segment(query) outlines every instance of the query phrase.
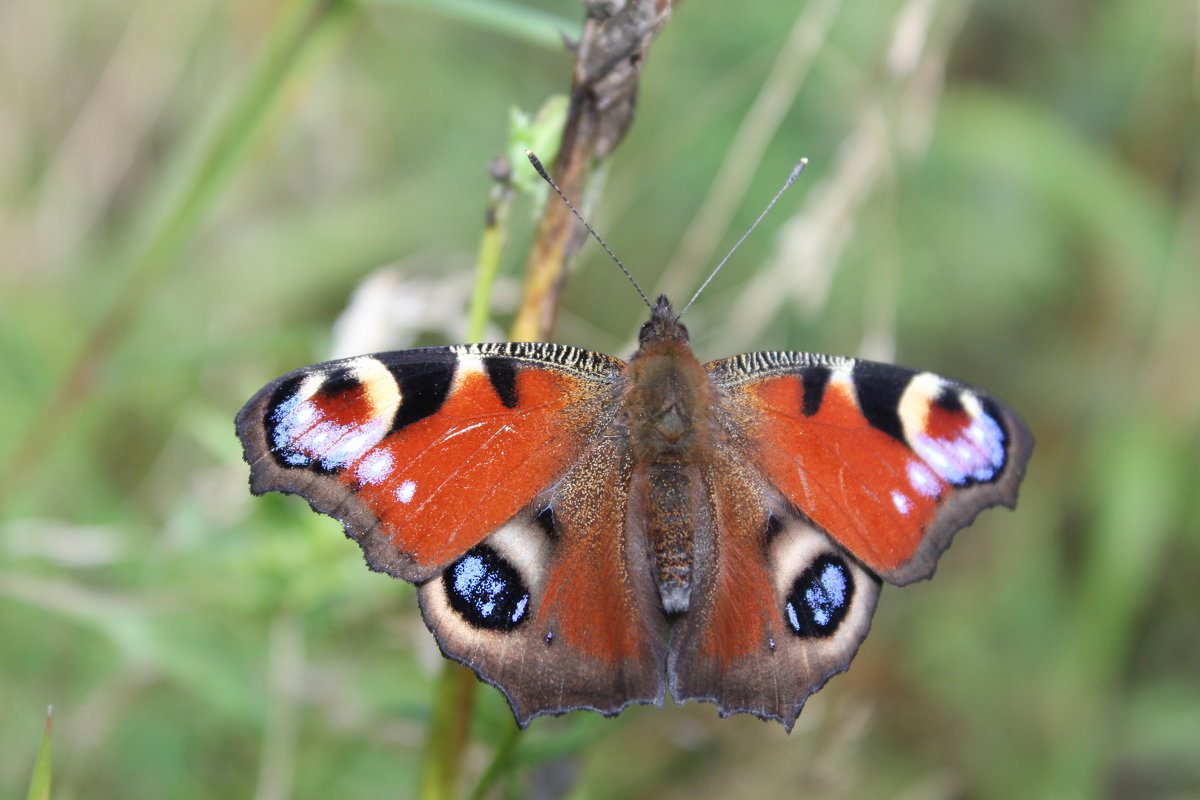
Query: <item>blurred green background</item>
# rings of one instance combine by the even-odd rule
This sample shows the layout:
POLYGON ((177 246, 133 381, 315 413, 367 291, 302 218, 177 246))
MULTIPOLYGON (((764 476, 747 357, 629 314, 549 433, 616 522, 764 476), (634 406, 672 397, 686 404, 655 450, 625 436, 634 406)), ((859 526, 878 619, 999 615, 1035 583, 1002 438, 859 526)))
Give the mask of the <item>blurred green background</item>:
MULTIPOLYGON (((613 721, 584 713, 536 721, 501 760, 495 791, 514 797, 1195 797, 1200 795, 1200 146, 1200 5, 1185 0, 1064 2, 935 0, 722 4, 681 2, 646 61, 637 122, 593 185, 591 219, 646 287, 682 298, 753 219, 800 155, 809 169, 688 315, 702 359, 753 349, 799 349, 898 360, 982 385, 1022 413, 1038 440, 1017 511, 989 511, 945 554, 935 581, 883 592, 873 631, 850 670, 810 700, 793 734, 746 716, 720 721, 710 705, 633 709, 613 721)), ((231 419, 244 400, 277 373, 341 352, 462 341, 492 157, 507 148, 510 107, 532 111, 568 86, 571 61, 558 32, 577 33, 583 13, 575 2, 414 2, 6 0, 0 15, 0 453, 9 453, 0 482, 0 796, 21 796, 30 778, 47 705, 53 704, 55 798, 404 797, 412 794, 440 661, 407 585, 367 571, 339 525, 292 497, 251 498, 231 419)), ((564 298, 556 340, 626 355, 645 308, 597 247, 586 247, 564 298)), ((513 727, 501 697, 481 687, 463 778, 468 789, 513 727)), ((532 231, 536 198, 518 198, 491 336, 504 336, 532 231)))

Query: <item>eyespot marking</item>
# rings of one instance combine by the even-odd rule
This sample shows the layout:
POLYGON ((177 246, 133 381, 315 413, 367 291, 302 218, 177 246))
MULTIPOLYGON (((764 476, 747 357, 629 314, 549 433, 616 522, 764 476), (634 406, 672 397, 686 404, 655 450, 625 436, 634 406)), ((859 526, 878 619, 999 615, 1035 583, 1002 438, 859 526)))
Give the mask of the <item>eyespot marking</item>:
POLYGON ((530 594, 516 569, 486 545, 477 545, 451 565, 443 574, 443 583, 450 606, 475 628, 501 631, 513 630, 527 618, 530 594))
POLYGON ((364 357, 339 364, 328 371, 315 370, 299 374, 280 383, 266 409, 264 428, 273 456, 282 466, 311 468, 325 473, 335 473, 350 466, 361 459, 387 435, 390 415, 395 403, 393 384, 384 372, 382 385, 379 373, 384 369, 375 359, 364 357))
POLYGON ((826 552, 820 556, 796 578, 785 601, 785 618, 794 633, 801 638, 825 638, 833 635, 848 614, 855 591, 854 580, 850 570, 842 559, 826 552))
POLYGON ((995 479, 1005 465, 1007 436, 996 417, 978 397, 967 392, 959 392, 959 410, 951 410, 940 402, 930 405, 924 426, 912 437, 912 447, 943 481, 961 487, 973 482, 987 482, 995 479))

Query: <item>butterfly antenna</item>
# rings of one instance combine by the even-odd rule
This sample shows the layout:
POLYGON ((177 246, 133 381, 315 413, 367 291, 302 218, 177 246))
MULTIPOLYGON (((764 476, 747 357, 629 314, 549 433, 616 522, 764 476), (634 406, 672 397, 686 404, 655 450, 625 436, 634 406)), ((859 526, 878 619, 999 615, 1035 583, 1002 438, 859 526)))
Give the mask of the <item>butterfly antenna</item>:
POLYGON ((526 156, 540 176, 544 180, 550 185, 588 232, 595 238, 632 284, 648 307, 653 307, 643 290, 622 262, 584 218, 550 176, 537 156, 530 150, 526 149, 526 156))
POLYGON ((679 314, 681 318, 733 254, 755 229, 783 194, 795 181, 808 163, 808 158, 802 158, 793 168, 786 181, 754 222, 712 271, 679 314))

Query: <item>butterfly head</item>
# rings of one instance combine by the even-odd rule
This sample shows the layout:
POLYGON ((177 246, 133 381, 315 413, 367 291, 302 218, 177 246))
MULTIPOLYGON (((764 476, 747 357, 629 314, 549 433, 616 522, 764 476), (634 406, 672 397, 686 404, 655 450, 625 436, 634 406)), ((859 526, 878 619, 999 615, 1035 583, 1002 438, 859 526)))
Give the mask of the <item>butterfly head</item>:
POLYGON ((641 350, 655 343, 671 341, 686 344, 690 341, 687 329, 679 320, 679 316, 674 312, 668 299, 665 295, 660 295, 651 310, 650 319, 642 325, 639 334, 639 343, 641 350))

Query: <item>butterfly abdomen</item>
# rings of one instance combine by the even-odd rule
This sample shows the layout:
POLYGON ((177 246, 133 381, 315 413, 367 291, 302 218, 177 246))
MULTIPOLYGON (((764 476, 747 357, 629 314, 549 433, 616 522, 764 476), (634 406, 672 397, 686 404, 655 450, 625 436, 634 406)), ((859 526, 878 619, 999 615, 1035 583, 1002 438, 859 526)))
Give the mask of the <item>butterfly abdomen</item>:
POLYGON ((633 460, 629 513, 631 528, 640 529, 648 548, 663 609, 670 616, 688 611, 694 572, 695 544, 698 532, 709 530, 712 517, 701 473, 702 460, 711 449, 715 427, 713 416, 713 388, 709 377, 684 340, 676 337, 648 337, 628 366, 626 396, 627 421, 633 460))
POLYGON ((635 466, 633 481, 635 490, 631 495, 630 514, 639 518, 649 548, 655 579, 663 609, 668 616, 680 614, 689 609, 694 567, 696 530, 699 525, 707 525, 710 518, 698 470, 695 465, 677 461, 659 461, 635 466))

